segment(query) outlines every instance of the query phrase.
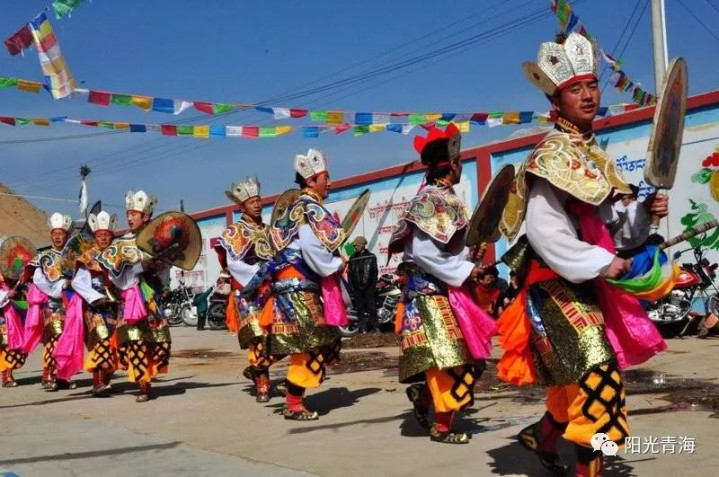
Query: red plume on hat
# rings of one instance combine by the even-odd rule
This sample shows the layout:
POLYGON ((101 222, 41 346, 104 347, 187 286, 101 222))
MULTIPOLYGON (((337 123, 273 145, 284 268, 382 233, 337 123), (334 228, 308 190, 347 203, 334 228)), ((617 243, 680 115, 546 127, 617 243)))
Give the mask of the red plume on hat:
POLYGON ((460 152, 460 146, 461 138, 460 131, 454 123, 450 123, 448 127, 443 131, 441 129, 434 127, 429 128, 429 132, 426 137, 418 136, 414 137, 414 148, 421 156, 423 163, 427 164, 448 161, 458 156, 460 152))

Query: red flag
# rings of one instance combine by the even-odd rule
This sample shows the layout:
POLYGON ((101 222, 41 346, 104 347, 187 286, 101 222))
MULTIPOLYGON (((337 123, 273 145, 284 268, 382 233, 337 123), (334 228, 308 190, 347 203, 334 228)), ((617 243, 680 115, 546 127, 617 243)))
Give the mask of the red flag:
POLYGON ((12 126, 16 126, 16 123, 15 118, 11 117, 0 117, 0 123, 2 123, 7 124, 12 126))
POLYGON ((89 103, 101 105, 105 106, 109 106, 111 99, 111 93, 107 92, 98 91, 90 90, 88 98, 89 103))
POLYGON ((29 47, 33 44, 33 39, 31 31, 28 25, 26 24, 20 30, 4 41, 5 44, 10 54, 14 56, 20 53, 25 49, 29 47))
POLYGON ((290 116, 293 118, 299 118, 304 117, 307 115, 308 111, 309 110, 303 109, 290 108, 290 116))
POLYGON ((177 136, 177 126, 175 125, 169 125, 165 124, 167 125, 161 125, 161 131, 163 135, 172 136, 177 136))
POLYGON ((202 102, 197 102, 197 101, 193 103, 193 104, 196 110, 208 114, 214 114, 214 111, 212 103, 202 102))
POLYGON ((259 136, 259 127, 255 126, 244 126, 242 130, 242 137, 254 138, 258 138, 259 136))

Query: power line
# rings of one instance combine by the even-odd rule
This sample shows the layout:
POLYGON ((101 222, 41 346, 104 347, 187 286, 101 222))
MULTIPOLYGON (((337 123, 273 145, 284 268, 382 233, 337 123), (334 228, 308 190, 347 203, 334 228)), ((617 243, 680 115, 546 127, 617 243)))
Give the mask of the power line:
MULTIPOLYGON (((647 10, 649 4, 649 0, 647 0, 641 13, 634 24, 628 37, 618 56, 615 58, 618 60, 621 58, 629 45, 630 44, 638 25, 639 25, 647 10)), ((606 88, 610 81, 611 75, 605 82, 602 89, 601 93, 603 94, 606 88)))
MULTIPOLYGON (((632 22, 640 4, 642 0, 637 0, 637 1, 627 21, 612 50, 610 50, 612 55, 614 55, 625 34, 632 22)), ((603 77, 608 67, 606 64, 605 64, 599 77, 603 77)))
POLYGON ((719 37, 690 9, 686 5, 682 0, 678 0, 678 2, 697 22, 715 39, 719 42, 719 37))

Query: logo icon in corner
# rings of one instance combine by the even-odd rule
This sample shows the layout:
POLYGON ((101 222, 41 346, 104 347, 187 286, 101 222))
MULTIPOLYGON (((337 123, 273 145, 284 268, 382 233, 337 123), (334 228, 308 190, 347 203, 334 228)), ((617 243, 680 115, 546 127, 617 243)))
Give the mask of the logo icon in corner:
POLYGON ((590 443, 594 451, 601 451, 604 456, 616 456, 619 450, 618 445, 614 442, 610 440, 608 435, 604 433, 595 433, 590 440, 590 443))

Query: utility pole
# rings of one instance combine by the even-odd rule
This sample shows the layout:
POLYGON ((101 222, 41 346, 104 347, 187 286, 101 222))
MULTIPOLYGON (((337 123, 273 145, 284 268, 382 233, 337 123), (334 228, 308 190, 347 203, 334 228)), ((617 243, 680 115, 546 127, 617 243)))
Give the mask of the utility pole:
POLYGON ((184 213, 184 200, 180 200, 180 211, 184 213))
MULTIPOLYGON (((652 38, 654 58, 655 94, 658 96, 663 85, 664 77, 668 64, 668 56, 666 32, 665 0, 651 0, 652 26, 652 38)), ((671 236, 670 232, 669 217, 664 222, 666 236, 671 236)))
POLYGON ((654 60, 655 92, 659 92, 662 86, 665 72, 668 65, 668 58, 666 34, 666 29, 665 0, 651 0, 652 26, 652 37, 654 60))

